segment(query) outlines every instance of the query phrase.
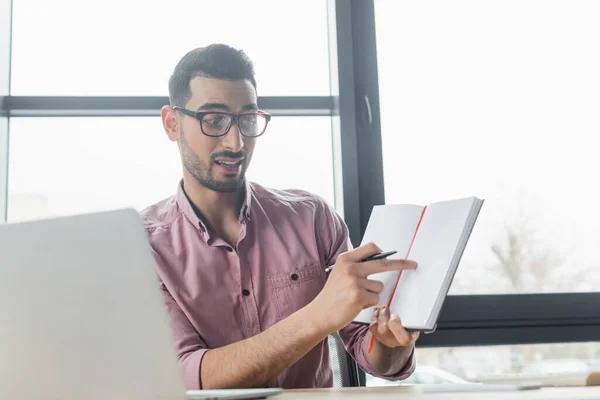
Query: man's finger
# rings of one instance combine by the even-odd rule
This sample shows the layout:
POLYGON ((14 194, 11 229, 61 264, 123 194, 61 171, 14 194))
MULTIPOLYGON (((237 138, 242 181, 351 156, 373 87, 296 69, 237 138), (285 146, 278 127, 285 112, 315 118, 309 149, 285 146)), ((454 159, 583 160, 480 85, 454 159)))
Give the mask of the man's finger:
POLYGON ((356 263, 368 257, 381 252, 382 251, 375 243, 369 243, 362 246, 356 248, 343 254, 344 260, 356 263))
POLYGON ((401 260, 378 260, 370 261, 362 263, 356 265, 356 270, 358 275, 362 277, 366 277, 372 274, 391 271, 412 270, 417 269, 417 263, 412 260, 399 259, 401 260))
POLYGON ((410 344, 412 341, 412 335, 403 327, 397 313, 390 318, 388 325, 388 328, 394 335, 399 344, 404 346, 410 344))
POLYGON ((370 292, 378 294, 381 294, 384 288, 384 284, 381 282, 377 280, 371 280, 364 278, 359 278, 358 281, 360 286, 370 292))
POLYGON ((362 297, 363 305, 364 303, 363 309, 369 308, 378 304, 379 304, 380 298, 378 294, 366 291, 365 291, 361 297, 362 297))
POLYGON ((388 329, 389 315, 389 308, 385 306, 382 306, 380 312, 379 311, 378 324, 378 331, 380 335, 382 335, 386 333, 388 329))
POLYGON ((375 307, 373 313, 370 324, 369 329, 372 335, 375 336, 377 332, 378 326, 378 319, 380 310, 379 307, 375 307))
POLYGON ((377 324, 379 315, 380 309, 379 307, 374 307, 374 308, 370 324, 372 326, 377 324))

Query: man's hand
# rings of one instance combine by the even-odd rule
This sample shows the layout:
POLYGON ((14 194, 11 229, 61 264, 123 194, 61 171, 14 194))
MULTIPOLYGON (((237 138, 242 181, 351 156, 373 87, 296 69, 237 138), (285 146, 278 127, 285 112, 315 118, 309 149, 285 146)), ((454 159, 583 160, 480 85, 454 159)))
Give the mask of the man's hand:
POLYGON ((408 332, 402 325, 398 315, 392 315, 390 318, 390 312, 388 307, 384 306, 382 307, 375 307, 370 325, 370 332, 378 342, 389 348, 400 347, 406 347, 415 343, 419 336, 419 332, 408 332))
POLYGON ((323 289, 308 307, 312 309, 311 315, 314 315, 314 322, 329 333, 337 331, 348 325, 358 314, 361 310, 378 304, 384 287, 380 281, 368 279, 369 275, 383 272, 415 269, 417 264, 413 261, 403 260, 380 260, 360 262, 365 258, 381 251, 376 245, 372 243, 342 254, 337 258, 336 263, 323 289))
POLYGON ((375 338, 374 346, 371 352, 367 353, 367 360, 372 367, 381 374, 388 375, 394 375, 410 366, 409 362, 414 351, 414 344, 419 336, 419 332, 408 332, 402 325, 400 320, 397 315, 390 316, 389 307, 376 307, 370 325, 370 335, 366 337, 371 340, 375 338))

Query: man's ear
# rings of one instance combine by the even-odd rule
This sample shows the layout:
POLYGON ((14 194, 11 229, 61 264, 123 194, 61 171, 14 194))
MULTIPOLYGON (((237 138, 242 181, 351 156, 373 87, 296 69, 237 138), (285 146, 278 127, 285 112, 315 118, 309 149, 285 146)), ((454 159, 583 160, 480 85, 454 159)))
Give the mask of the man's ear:
POLYGON ((170 106, 163 106, 161 109, 161 116, 165 132, 171 141, 178 141, 180 129, 179 128, 179 116, 177 111, 170 106))

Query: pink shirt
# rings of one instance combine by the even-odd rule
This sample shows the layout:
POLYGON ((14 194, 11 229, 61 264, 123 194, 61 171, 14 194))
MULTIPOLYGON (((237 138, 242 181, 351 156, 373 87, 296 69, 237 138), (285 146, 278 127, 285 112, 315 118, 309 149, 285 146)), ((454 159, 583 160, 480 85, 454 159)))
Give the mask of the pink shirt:
MULTIPOLYGON (((334 264, 337 256, 349 248, 348 231, 342 219, 319 197, 299 190, 281 191, 267 189, 250 182, 246 187, 246 200, 239 217, 242 224, 236 248, 232 249, 226 242, 210 232, 195 212, 180 184, 175 195, 148 208, 142 212, 154 253, 182 371, 187 389, 201 389, 200 370, 204 354, 211 349, 221 347, 256 335, 308 304, 322 289, 326 280, 325 267, 334 264)), ((271 382, 271 387, 294 388, 332 387, 333 380, 327 341, 323 341, 297 362, 271 382)), ((368 326, 352 324, 339 332, 347 350, 367 373, 382 377, 373 372, 366 359, 368 326)), ((404 369, 389 379, 402 379, 411 374, 415 364, 412 359, 404 369)))

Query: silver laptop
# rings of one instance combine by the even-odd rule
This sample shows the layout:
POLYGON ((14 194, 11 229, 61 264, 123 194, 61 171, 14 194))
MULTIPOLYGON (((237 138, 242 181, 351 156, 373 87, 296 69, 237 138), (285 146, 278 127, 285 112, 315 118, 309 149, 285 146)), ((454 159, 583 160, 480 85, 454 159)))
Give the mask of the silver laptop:
POLYGON ((281 389, 257 389, 185 392, 181 374, 152 256, 142 221, 135 210, 112 211, 0 226, 0 399, 55 399, 66 400, 125 399, 129 400, 222 399, 260 398, 280 393, 281 389))

